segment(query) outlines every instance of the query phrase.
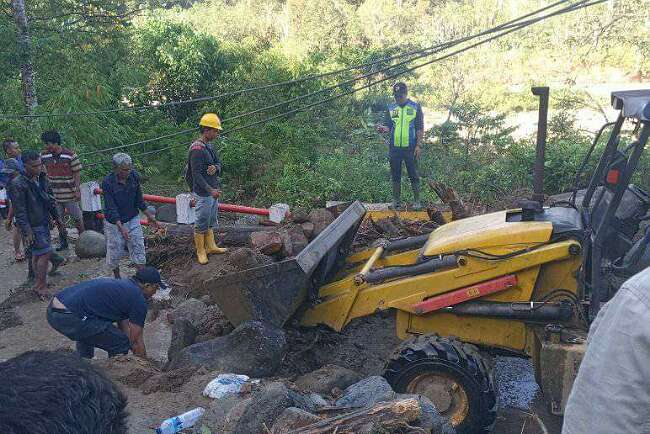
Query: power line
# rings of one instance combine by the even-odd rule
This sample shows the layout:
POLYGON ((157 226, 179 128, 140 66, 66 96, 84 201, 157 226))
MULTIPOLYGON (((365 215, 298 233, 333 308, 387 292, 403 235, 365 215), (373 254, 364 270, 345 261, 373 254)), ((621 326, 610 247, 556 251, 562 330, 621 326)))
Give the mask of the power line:
MULTIPOLYGON (((525 21, 523 19, 540 13, 556 6, 567 2, 569 0, 562 0, 540 9, 481 32, 436 45, 432 48, 424 50, 416 50, 422 54, 409 58, 409 59, 372 72, 357 76, 339 83, 321 89, 270 105, 234 116, 223 120, 225 122, 256 114, 282 106, 309 98, 356 82, 363 79, 373 76, 410 63, 415 60, 423 58, 468 41, 506 29, 525 24, 528 25, 554 15, 551 14, 525 21)), ((85 156, 94 155, 103 152, 127 148, 170 137, 171 135, 150 139, 147 141, 121 145, 88 152, 83 155, 85 156)), ((574 8, 586 2, 588 0, 582 0, 564 9, 561 9, 555 12, 563 11, 567 12, 570 8, 574 8)), ((179 135, 196 130, 191 128, 175 135, 179 135)))
MULTIPOLYGON (((513 27, 498 34, 453 52, 412 67, 407 69, 385 77, 362 86, 315 102, 310 104, 251 123, 225 131, 221 135, 226 135, 241 130, 269 122, 278 118, 288 116, 311 108, 352 94, 365 89, 415 70, 446 59, 492 41, 538 22, 552 17, 605 2, 608 0, 595 0, 589 3, 582 1, 563 9, 554 12, 545 16, 537 18, 513 27)), ((137 154, 132 155, 132 157, 142 156, 160 152, 178 147, 179 143, 169 146, 137 154)), ((103 163, 101 162, 96 162, 86 165, 91 166, 103 163)))
POLYGON ((458 43, 472 38, 479 37, 506 27, 524 19, 570 1, 571 0, 561 0, 502 24, 489 30, 467 37, 421 49, 382 58, 374 61, 350 66, 333 71, 280 82, 257 86, 211 96, 207 96, 152 105, 125 107, 101 110, 76 112, 55 112, 36 114, 0 114, 0 119, 27 119, 53 117, 64 117, 85 116, 101 114, 107 114, 128 111, 138 111, 150 109, 159 109, 168 107, 208 101, 277 87, 301 83, 306 81, 318 79, 387 62, 417 54, 448 48, 452 44, 458 43))

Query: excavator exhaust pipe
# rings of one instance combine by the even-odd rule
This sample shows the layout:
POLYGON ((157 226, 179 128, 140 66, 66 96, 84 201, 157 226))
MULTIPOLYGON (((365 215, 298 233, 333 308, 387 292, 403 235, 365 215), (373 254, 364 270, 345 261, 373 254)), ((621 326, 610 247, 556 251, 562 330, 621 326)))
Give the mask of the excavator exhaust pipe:
POLYGON ((549 103, 549 87, 534 87, 531 89, 534 96, 539 96, 539 109, 538 126, 536 146, 536 155, 533 172, 533 184, 534 192, 531 200, 544 204, 544 175, 545 151, 547 136, 547 127, 549 103))
POLYGON ((304 249, 296 257, 279 262, 226 275, 213 277, 206 282, 210 297, 214 300, 231 323, 236 326, 242 322, 253 319, 281 326, 293 315, 301 304, 307 299, 310 289, 319 287, 334 275, 343 265, 353 240, 366 212, 365 207, 357 200, 344 211, 304 249))

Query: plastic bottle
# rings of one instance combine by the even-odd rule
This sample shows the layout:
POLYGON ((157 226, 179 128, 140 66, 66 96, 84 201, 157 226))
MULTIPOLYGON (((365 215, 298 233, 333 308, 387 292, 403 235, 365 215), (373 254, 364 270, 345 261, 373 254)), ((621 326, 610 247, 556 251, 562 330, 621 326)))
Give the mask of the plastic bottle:
POLYGON ((199 407, 175 417, 164 420, 160 427, 156 429, 156 434, 174 434, 179 432, 184 429, 193 426, 203 415, 206 409, 199 407))

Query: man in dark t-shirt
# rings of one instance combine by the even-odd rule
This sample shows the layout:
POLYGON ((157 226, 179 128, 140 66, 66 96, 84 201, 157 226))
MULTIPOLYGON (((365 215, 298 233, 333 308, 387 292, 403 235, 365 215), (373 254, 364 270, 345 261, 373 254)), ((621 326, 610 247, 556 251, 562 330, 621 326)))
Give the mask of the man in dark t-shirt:
POLYGON ((154 267, 146 266, 137 271, 134 277, 129 279, 121 279, 99 278, 90 280, 65 288, 54 297, 47 310, 47 322, 56 330, 76 342, 77 350, 81 357, 90 358, 94 357, 94 348, 98 347, 108 352, 109 357, 119 354, 127 354, 130 348, 136 356, 147 357, 143 337, 143 331, 147 310, 146 300, 155 294, 159 287, 164 286, 159 273, 154 267))

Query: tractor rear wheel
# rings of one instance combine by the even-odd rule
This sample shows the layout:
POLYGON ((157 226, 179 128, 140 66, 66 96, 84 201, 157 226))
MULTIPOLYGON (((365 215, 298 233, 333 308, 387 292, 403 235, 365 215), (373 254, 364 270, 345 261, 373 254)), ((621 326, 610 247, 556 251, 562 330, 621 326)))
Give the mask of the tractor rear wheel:
POLYGON ((453 338, 428 335, 413 338, 403 342, 395 351, 387 363, 384 375, 396 392, 424 395, 432 401, 438 410, 456 430, 457 434, 471 434, 489 431, 494 424, 496 417, 497 400, 491 369, 491 360, 481 354, 476 347, 453 338))

